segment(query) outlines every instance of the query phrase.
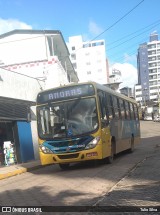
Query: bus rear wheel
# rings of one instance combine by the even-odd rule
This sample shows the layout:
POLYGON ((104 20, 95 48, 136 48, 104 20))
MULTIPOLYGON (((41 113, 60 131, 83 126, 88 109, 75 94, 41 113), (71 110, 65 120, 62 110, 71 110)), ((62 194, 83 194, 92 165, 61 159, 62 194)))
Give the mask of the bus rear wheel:
POLYGON ((129 150, 129 153, 133 153, 134 151, 134 137, 132 135, 131 140, 131 146, 129 150))
POLYGON ((59 165, 62 170, 66 170, 69 169, 70 164, 68 163, 64 163, 66 164, 59 164, 59 165))
POLYGON ((110 164, 114 163, 113 162, 114 156, 114 144, 112 142, 111 147, 111 155, 110 156, 105 159, 107 159, 107 163, 110 164))

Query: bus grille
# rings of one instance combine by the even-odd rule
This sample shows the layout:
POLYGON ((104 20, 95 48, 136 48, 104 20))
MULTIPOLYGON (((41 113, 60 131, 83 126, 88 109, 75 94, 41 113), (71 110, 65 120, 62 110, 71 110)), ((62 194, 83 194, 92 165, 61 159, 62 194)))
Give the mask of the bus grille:
POLYGON ((69 159, 76 158, 80 155, 78 154, 69 154, 65 155, 59 155, 57 156, 61 159, 69 159))

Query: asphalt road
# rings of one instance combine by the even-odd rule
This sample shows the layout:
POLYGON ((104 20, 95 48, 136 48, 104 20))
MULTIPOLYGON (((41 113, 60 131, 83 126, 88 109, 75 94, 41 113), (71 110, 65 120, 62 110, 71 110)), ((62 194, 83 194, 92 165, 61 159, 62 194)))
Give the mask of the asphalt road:
MULTIPOLYGON (((140 163, 144 162, 145 159, 153 155, 157 150, 160 144, 160 123, 141 121, 141 144, 137 145, 133 154, 126 153, 122 153, 116 157, 112 165, 101 163, 94 165, 92 162, 73 165, 69 170, 65 171, 61 170, 58 165, 49 166, 9 178, 0 181, 0 205, 13 206, 52 206, 73 205, 78 206, 105 204, 104 198, 108 193, 112 193, 117 187, 118 184, 131 173, 135 171, 140 163)), ((114 200, 112 197, 112 203, 114 200)))

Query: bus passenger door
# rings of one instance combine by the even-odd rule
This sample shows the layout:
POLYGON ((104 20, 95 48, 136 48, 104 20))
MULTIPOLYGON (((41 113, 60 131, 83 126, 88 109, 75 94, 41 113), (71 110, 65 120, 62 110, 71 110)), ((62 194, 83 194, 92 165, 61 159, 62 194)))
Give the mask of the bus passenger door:
POLYGON ((110 130, 109 119, 107 115, 106 98, 104 94, 102 93, 104 92, 99 92, 99 101, 100 117, 101 131, 102 147, 102 157, 104 158, 110 156, 111 148, 111 141, 110 130))
POLYGON ((103 158, 108 157, 110 154, 110 148, 111 146, 110 143, 111 145, 110 138, 111 140, 110 135, 110 128, 109 124, 105 119, 105 122, 102 118, 101 125, 101 130, 102 146, 102 154, 103 158))

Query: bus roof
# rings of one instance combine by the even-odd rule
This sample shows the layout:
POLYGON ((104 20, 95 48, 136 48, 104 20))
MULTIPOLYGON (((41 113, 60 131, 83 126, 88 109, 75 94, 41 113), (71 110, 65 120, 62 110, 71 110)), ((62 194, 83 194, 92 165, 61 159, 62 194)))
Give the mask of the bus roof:
POLYGON ((71 86, 75 86, 88 84, 92 84, 95 88, 96 89, 97 89, 107 92, 120 98, 136 104, 137 104, 136 100, 135 100, 132 98, 126 96, 122 94, 115 91, 108 87, 92 81, 90 82, 86 82, 76 83, 72 83, 65 85, 53 88, 52 88, 45 90, 42 91, 38 93, 37 97, 42 93, 46 92, 50 92, 50 91, 67 87, 71 86))
POLYGON ((129 101, 133 103, 136 103, 137 104, 136 100, 135 100, 132 98, 126 96, 122 94, 115 91, 108 87, 95 82, 89 82, 95 85, 97 89, 99 89, 106 92, 110 93, 118 97, 129 101))

